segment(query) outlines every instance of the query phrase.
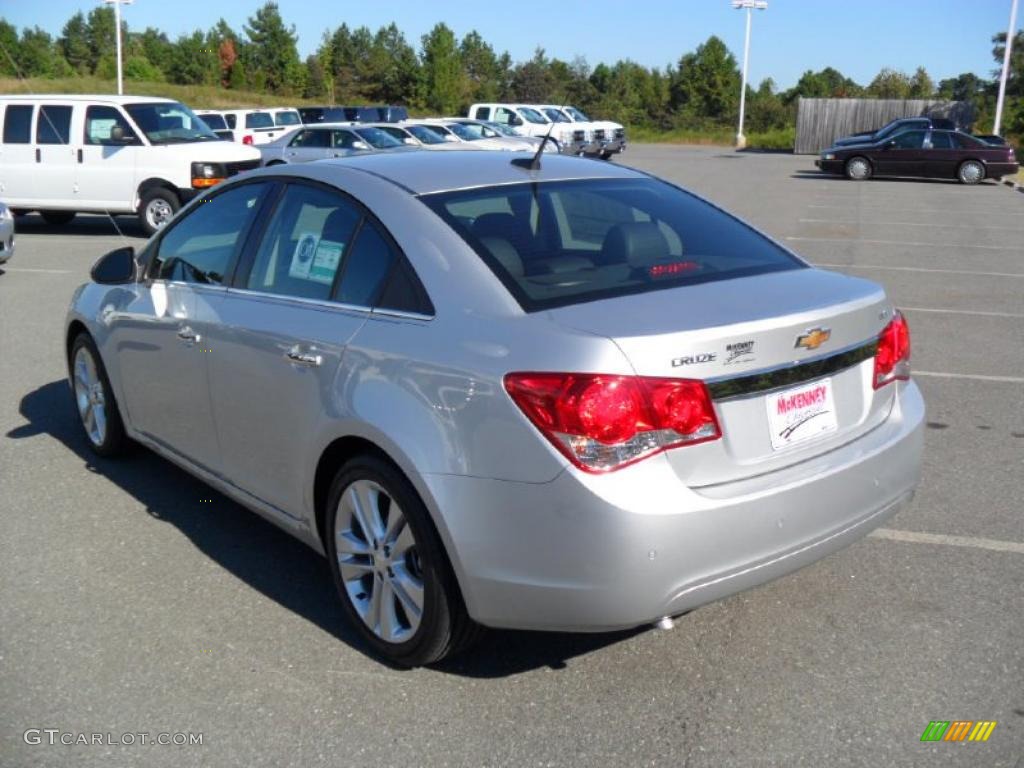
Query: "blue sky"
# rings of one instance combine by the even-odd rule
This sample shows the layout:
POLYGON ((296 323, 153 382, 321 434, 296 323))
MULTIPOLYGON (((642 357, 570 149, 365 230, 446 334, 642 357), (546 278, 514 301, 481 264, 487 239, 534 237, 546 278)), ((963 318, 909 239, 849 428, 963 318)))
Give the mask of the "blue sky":
MULTIPOLYGON (((278 0, 283 15, 298 31, 300 53, 304 56, 316 48, 324 30, 340 25, 377 27, 395 20, 413 45, 438 21, 444 21, 460 36, 475 28, 498 50, 508 50, 516 61, 529 58, 538 44, 551 55, 567 60, 581 54, 592 64, 628 58, 648 66, 665 66, 713 34, 722 37, 738 59, 742 56, 744 12, 733 10, 728 0, 633 0, 627 3, 612 3, 607 0, 540 2, 536 0, 448 0, 443 2, 278 0)), ((769 0, 769 10, 755 13, 752 38, 750 77, 754 84, 769 76, 782 88, 792 86, 804 70, 833 66, 862 84, 867 82, 885 65, 910 72, 922 64, 936 81, 968 70, 988 78, 997 65, 992 59, 990 37, 1007 27, 1011 0, 769 0)), ((197 28, 208 29, 222 16, 238 30, 261 4, 259 0, 137 0, 123 11, 130 28, 159 27, 173 37, 197 28)), ((94 8, 99 0, 0 0, 0 15, 18 27, 38 25, 55 35, 73 12, 94 8)), ((1018 15, 1018 29, 1024 20, 1024 11, 1018 15)))

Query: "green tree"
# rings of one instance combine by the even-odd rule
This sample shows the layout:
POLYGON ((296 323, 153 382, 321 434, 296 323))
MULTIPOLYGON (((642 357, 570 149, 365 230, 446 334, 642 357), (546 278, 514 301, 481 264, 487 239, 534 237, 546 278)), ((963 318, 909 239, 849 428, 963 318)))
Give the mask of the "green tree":
POLYGON ((776 93, 774 82, 771 78, 765 78, 754 93, 748 90, 747 101, 747 124, 753 132, 763 132, 786 127, 793 119, 792 109, 787 107, 776 93))
POLYGON ((507 53, 504 61, 495 52, 492 46, 486 42, 478 32, 474 30, 463 37, 459 45, 459 52, 466 80, 467 91, 464 97, 467 103, 497 101, 509 83, 510 77, 507 67, 507 53))
POLYGON ((271 0, 264 4, 248 22, 244 29, 251 47, 251 63, 264 75, 265 87, 274 92, 285 95, 297 94, 303 92, 305 72, 297 52, 297 38, 294 27, 286 27, 277 4, 271 0))
MULTIPOLYGON (((332 37, 329 32, 325 30, 321 43, 315 55, 317 65, 321 72, 320 81, 323 91, 322 95, 327 98, 328 102, 333 104, 335 99, 334 81, 332 37)), ((307 83, 307 90, 310 88, 307 83)), ((307 59, 307 67, 309 63, 307 59)))
POLYGON ((371 73, 377 80, 375 100, 385 103, 398 103, 412 101, 415 97, 420 76, 419 63, 414 49, 408 43, 396 24, 393 22, 387 26, 380 28, 374 36, 370 57, 371 73))
POLYGON ((205 34, 199 29, 190 34, 179 37, 174 46, 174 53, 168 74, 170 81, 179 84, 193 85, 198 84, 213 84, 216 80, 217 64, 216 53, 210 50, 205 34))
POLYGON ((908 92, 909 98, 916 99, 931 99, 935 94, 936 88, 934 82, 923 67, 918 67, 910 80, 908 92))
POLYGON ((134 56, 130 56, 124 61, 123 70, 123 74, 125 79, 129 80, 151 82, 158 82, 164 80, 164 76, 160 69, 155 66, 143 56, 138 55, 134 56))
POLYGON ((50 77, 54 76, 55 53, 54 44, 50 35, 39 27, 24 28, 18 45, 17 60, 19 70, 24 77, 50 77))
POLYGON ((853 80, 844 76, 837 70, 831 67, 827 67, 818 72, 810 70, 805 71, 795 86, 782 96, 783 101, 788 104, 794 101, 797 97, 812 98, 851 98, 860 96, 863 89, 853 80))
POLYGON ((74 71, 80 74, 88 74, 92 69, 93 59, 89 44, 89 29, 84 15, 79 12, 72 16, 64 26, 58 42, 58 48, 61 54, 74 71))
POLYGON ((713 35, 693 53, 684 55, 680 60, 671 89, 671 107, 685 115, 721 123, 730 123, 737 112, 740 86, 740 74, 734 57, 721 39, 713 35))
POLYGON ((424 88, 424 103, 429 109, 442 114, 452 114, 458 110, 465 92, 461 59, 454 33, 445 23, 437 23, 430 32, 422 37, 421 57, 424 88))
POLYGON ((163 32, 148 26, 144 31, 133 36, 133 40, 141 55, 150 63, 164 73, 169 72, 174 55, 174 46, 163 32))
MULTIPOLYGON (((116 65, 115 15, 112 7, 104 5, 93 8, 88 15, 86 23, 86 39, 89 50, 90 60, 94 70, 99 66, 99 62, 106 58, 115 59, 115 72, 116 65)), ((122 20, 122 40, 128 39, 127 28, 122 20)))
POLYGON ((233 90, 246 90, 249 85, 244 66, 240 58, 233 63, 229 76, 229 87, 233 90))
POLYGON ((516 101, 531 103, 546 103, 555 100, 553 93, 556 85, 556 80, 551 70, 550 65, 543 48, 538 47, 529 61, 521 63, 513 69, 511 86, 516 101))
POLYGON ((910 79, 905 73, 889 68, 883 68, 867 87, 867 92, 871 97, 886 99, 905 99, 909 98, 911 83, 910 79))
MULTIPOLYGON (((1011 52, 1010 65, 1008 69, 1007 87, 1006 93, 1011 96, 1024 96, 1024 29, 1015 33, 1011 52)), ((992 37, 993 49, 993 57, 999 68, 992 73, 997 80, 1001 74, 1001 70, 1005 53, 1006 33, 1002 32, 992 37)))
POLYGON ((17 29, 2 18, 0 18, 0 75, 13 76, 18 76, 19 41, 17 29))

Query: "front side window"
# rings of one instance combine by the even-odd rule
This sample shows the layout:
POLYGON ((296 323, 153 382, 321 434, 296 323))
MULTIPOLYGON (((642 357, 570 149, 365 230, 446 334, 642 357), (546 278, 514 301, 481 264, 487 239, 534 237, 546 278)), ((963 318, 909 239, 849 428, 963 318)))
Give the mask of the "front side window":
POLYGON ((412 135, 422 143, 427 145, 440 144, 445 142, 444 136, 430 127, 421 125, 411 125, 406 128, 412 135))
POLYGON ((535 124, 546 124, 550 122, 539 112, 531 108, 520 108, 519 111, 523 118, 529 122, 535 124))
POLYGON ((330 297, 336 274, 361 215, 356 206, 343 196, 323 189, 301 185, 290 185, 278 205, 263 237, 245 285, 249 289, 267 293, 303 298, 326 300, 330 297))
POLYGON ((31 143, 31 124, 33 109, 33 105, 10 105, 6 107, 3 131, 3 143, 8 144, 26 144, 31 143))
POLYGON ((245 128, 250 129, 274 128, 274 120, 270 113, 264 112, 254 112, 246 114, 245 119, 245 128))
POLYGON ((70 127, 72 112, 72 107, 68 105, 41 105, 37 116, 36 129, 36 142, 40 144, 70 144, 70 127))
POLYGON ((513 111, 502 107, 500 107, 495 110, 494 122, 508 125, 514 122, 513 117, 515 117, 513 111))
POLYGON ((149 274, 150 278, 205 284, 223 284, 235 253, 244 235, 252 224, 269 183, 263 182, 235 186, 219 194, 201 199, 183 219, 175 221, 160 240, 149 274))
POLYGON ((331 132, 331 146, 335 148, 350 149, 356 149, 356 143, 360 138, 348 130, 335 130, 331 132))
POLYGON ((959 147, 967 149, 974 148, 983 148, 989 146, 983 141, 972 136, 959 132, 955 134, 956 143, 959 147))
POLYGON ((356 133, 374 148, 379 149, 389 149, 402 146, 402 142, 379 128, 375 127, 357 129, 356 133))
POLYGON ((330 145, 330 131, 325 130, 307 129, 298 132, 289 145, 293 147, 312 148, 322 148, 327 149, 330 145))
POLYGON ((219 140, 206 124, 187 107, 182 104, 174 102, 131 104, 125 105, 125 109, 133 120, 145 134, 151 144, 157 145, 219 140))
POLYGON ((419 198, 470 244, 528 312, 598 299, 805 267, 803 263, 751 228, 713 206, 669 184, 654 179, 596 180, 526 183, 431 194, 419 198))
POLYGON ((906 131, 895 136, 892 140, 894 149, 918 149, 922 148, 926 134, 926 132, 921 130, 915 131, 906 131))
POLYGON ((138 139, 132 140, 127 138, 133 134, 128 122, 117 108, 110 106, 100 106, 94 105, 88 107, 86 111, 84 133, 84 143, 88 145, 123 146, 129 143, 138 143, 138 139))

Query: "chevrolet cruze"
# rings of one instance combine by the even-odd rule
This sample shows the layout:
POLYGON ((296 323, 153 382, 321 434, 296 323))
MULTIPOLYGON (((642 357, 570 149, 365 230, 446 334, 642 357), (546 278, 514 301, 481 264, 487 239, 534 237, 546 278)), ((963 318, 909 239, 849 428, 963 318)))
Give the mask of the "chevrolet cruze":
POLYGON ((370 155, 255 171, 219 185, 187 207, 137 253, 122 248, 102 258, 73 298, 65 327, 71 389, 88 441, 99 455, 112 456, 132 441, 143 444, 288 531, 327 557, 345 611, 374 651, 401 665, 429 664, 469 644, 482 626, 600 632, 655 623, 797 569, 861 537, 909 500, 919 480, 924 404, 909 371, 908 325, 877 284, 815 268, 728 213, 677 186, 634 170, 552 154, 535 167, 527 153, 418 152, 370 155))

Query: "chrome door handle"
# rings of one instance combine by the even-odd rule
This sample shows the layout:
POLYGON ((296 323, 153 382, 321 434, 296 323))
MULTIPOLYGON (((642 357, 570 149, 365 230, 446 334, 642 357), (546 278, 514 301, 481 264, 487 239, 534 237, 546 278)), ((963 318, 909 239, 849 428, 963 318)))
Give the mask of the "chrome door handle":
POLYGON ((304 352, 296 345, 286 353, 285 357, 289 362, 293 364, 311 367, 317 367, 321 365, 322 361, 322 355, 304 352))
POLYGON ((197 343, 201 340, 201 336, 188 326, 182 326, 177 332, 177 337, 188 344, 192 344, 197 343))

